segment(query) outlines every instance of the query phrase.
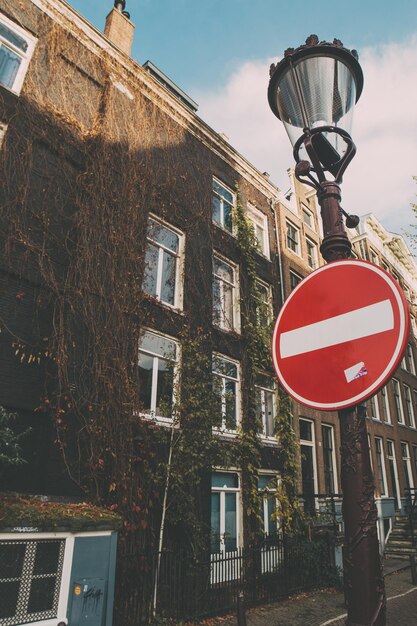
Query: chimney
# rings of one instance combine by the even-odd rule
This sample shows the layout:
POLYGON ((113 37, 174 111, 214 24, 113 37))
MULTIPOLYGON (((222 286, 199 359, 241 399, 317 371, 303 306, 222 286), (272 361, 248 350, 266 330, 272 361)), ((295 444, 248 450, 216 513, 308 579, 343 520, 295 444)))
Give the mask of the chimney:
POLYGON ((126 0, 115 0, 114 7, 106 18, 104 33, 117 47, 125 53, 130 56, 135 26, 130 20, 130 14, 125 10, 126 0))

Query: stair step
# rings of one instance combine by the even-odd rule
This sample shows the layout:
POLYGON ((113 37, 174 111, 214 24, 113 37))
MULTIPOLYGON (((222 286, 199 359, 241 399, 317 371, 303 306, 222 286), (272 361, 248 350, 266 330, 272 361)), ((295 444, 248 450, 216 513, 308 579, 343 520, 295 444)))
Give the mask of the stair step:
POLYGON ((417 551, 415 546, 413 547, 412 545, 408 546, 401 545, 397 545, 393 544, 395 545, 387 545, 384 553, 388 553, 393 551, 398 552, 407 552, 416 553, 417 551))

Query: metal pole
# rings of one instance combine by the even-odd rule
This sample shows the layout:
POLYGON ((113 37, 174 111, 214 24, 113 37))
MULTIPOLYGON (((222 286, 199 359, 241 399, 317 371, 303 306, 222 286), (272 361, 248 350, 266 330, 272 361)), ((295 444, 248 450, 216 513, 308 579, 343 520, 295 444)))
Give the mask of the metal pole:
POLYGON ((237 602, 237 626, 247 626, 245 605, 244 594, 243 590, 238 591, 237 602))
MULTIPOLYGON (((376 525, 377 513, 374 497, 374 487, 365 420, 367 406, 363 403, 355 407, 339 411, 341 438, 341 476, 343 496, 343 513, 345 529, 345 543, 343 552, 344 566, 345 590, 348 604, 347 608, 348 614, 346 626, 386 626, 386 608, 385 591, 376 525)), ((351 257, 351 244, 344 228, 339 185, 335 182, 325 181, 320 184, 317 194, 323 223, 324 238, 320 248, 326 263, 351 257)))

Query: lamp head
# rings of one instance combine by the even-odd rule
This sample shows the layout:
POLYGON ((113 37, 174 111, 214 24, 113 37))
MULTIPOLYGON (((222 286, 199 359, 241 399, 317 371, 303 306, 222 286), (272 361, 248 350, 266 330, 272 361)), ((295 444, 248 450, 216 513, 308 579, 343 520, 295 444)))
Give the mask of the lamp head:
MULTIPOLYGON (((357 52, 348 50, 340 41, 335 39, 332 43, 319 41, 317 35, 311 35, 301 47, 295 49, 291 48, 286 50, 283 59, 276 65, 271 66, 268 93, 268 100, 273 113, 283 122, 293 146, 302 135, 321 127, 332 127, 343 130, 350 135, 353 109, 361 94, 363 86, 363 74, 358 59, 357 52)), ((320 148, 326 152, 326 159, 330 162, 342 157, 344 145, 337 133, 325 132, 316 141, 323 144, 320 148)), ((306 154, 299 157, 304 159, 306 154)))

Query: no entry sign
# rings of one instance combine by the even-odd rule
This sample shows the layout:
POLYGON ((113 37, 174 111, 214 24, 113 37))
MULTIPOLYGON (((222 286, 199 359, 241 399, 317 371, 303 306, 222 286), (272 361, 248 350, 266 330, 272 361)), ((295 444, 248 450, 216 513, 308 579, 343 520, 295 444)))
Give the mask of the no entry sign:
POLYGON ((364 261, 349 259, 328 264, 318 269, 297 285, 282 307, 275 325, 272 348, 274 365, 278 377, 282 385, 293 398, 304 405, 321 410, 334 410, 349 407, 375 394, 391 376, 401 359, 408 341, 410 327, 408 305, 400 286, 389 274, 377 266, 364 261))

